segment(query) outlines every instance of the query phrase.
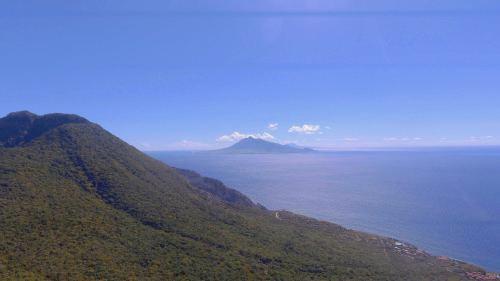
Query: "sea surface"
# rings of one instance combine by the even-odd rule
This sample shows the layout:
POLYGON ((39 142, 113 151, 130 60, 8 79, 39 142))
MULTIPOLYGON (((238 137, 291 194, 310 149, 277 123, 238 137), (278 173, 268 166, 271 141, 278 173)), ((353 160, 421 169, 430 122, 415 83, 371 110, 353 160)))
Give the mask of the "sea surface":
POLYGON ((457 148, 453 149, 426 149, 410 151, 381 151, 331 152, 304 154, 290 154, 230 155, 195 152, 150 152, 153 156, 172 166, 194 170, 204 175, 222 180, 226 185, 238 190, 270 209, 283 209, 340 224, 346 227, 392 237, 411 243, 435 255, 443 255, 480 265, 488 270, 500 272, 500 148, 457 148))

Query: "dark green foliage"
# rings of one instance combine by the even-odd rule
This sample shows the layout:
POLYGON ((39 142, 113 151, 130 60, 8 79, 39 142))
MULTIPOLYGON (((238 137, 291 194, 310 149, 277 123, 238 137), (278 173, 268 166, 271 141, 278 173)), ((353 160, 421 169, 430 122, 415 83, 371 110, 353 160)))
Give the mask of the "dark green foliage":
MULTIPOLYGON (((8 126, 12 136, 3 139, 23 139, 0 148, 0 280, 465 280, 464 273, 468 265, 451 261, 441 261, 428 255, 410 256, 402 254, 394 249, 394 240, 349 230, 339 226, 284 212, 269 211, 250 205, 229 203, 224 200, 226 191, 219 185, 216 193, 208 193, 191 184, 173 169, 147 156, 95 125, 82 119, 61 115, 47 119, 26 114, 26 118, 48 120, 37 124, 37 137, 17 137, 31 135, 32 124, 20 130, 8 126)), ((6 126, 3 118, 0 123, 6 126)))
POLYGON ((90 123, 85 119, 77 115, 61 114, 50 114, 39 116, 27 111, 21 111, 12 113, 3 118, 0 119, 0 146, 11 147, 27 142, 39 136, 45 132, 62 124, 71 123, 90 123))
POLYGON ((226 187, 221 181, 208 177, 204 177, 197 173, 193 171, 189 170, 176 168, 176 171, 182 175, 187 179, 190 184, 199 189, 208 193, 221 200, 236 206, 263 208, 262 206, 255 204, 247 197, 241 193, 236 190, 226 187))

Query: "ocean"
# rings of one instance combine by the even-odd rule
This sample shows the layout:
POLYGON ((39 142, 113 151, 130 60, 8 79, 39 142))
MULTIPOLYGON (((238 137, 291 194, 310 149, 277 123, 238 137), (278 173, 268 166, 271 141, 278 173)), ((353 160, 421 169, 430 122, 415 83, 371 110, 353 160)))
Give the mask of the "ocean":
POLYGON ((326 152, 306 154, 213 154, 197 152, 149 152, 150 155, 172 166, 194 170, 203 175, 219 179, 228 186, 238 190, 253 200, 271 209, 283 209, 339 224, 349 228, 392 237, 415 245, 435 255, 442 255, 479 265, 490 271, 500 272, 500 148, 456 148, 452 149, 426 149, 403 151, 378 151, 326 152))

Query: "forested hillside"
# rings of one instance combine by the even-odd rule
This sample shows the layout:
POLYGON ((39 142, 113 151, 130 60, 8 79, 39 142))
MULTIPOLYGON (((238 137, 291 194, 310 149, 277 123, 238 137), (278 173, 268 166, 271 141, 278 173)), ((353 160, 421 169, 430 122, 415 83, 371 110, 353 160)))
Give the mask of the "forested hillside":
POLYGON ((26 112, 12 114, 0 120, 0 280, 467 280, 466 271, 481 271, 481 269, 454 261, 435 258, 408 245, 400 246, 395 240, 349 230, 337 225, 300 216, 284 211, 270 211, 255 205, 240 193, 227 188, 220 182, 208 181, 195 174, 184 174, 151 158, 112 135, 97 125, 77 116, 60 114, 39 116, 26 112))

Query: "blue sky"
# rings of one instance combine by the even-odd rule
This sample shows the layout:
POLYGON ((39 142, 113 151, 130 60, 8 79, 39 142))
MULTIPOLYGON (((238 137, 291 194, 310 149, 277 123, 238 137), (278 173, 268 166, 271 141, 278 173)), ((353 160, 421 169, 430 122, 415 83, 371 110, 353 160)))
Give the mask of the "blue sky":
POLYGON ((225 146, 242 137, 254 135, 280 142, 293 142, 316 147, 333 148, 382 147, 443 145, 499 145, 500 138, 500 1, 443 0, 439 1, 332 1, 255 0, 251 1, 101 1, 4 1, 0 14, 0 115, 26 109, 36 113, 63 112, 79 114, 97 123, 139 148, 146 150, 179 149, 205 149, 225 146))

